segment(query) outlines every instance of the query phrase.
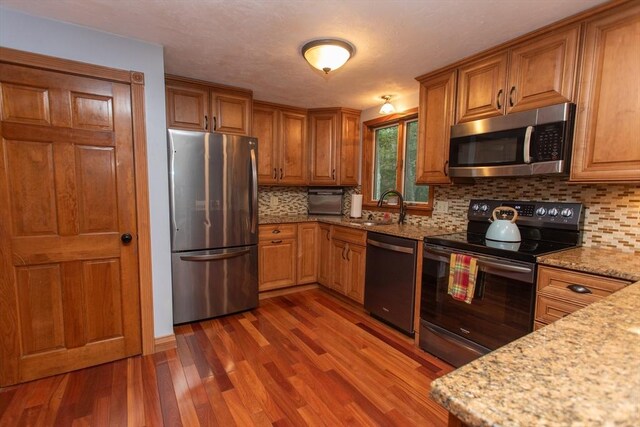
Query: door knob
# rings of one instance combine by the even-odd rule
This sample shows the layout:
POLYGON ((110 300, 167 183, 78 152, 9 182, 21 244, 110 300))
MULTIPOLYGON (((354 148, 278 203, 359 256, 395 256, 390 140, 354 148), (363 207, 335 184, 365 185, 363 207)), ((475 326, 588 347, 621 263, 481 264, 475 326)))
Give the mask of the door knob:
POLYGON ((129 244, 133 239, 132 235, 128 233, 125 233, 121 235, 121 241, 125 244, 129 244))

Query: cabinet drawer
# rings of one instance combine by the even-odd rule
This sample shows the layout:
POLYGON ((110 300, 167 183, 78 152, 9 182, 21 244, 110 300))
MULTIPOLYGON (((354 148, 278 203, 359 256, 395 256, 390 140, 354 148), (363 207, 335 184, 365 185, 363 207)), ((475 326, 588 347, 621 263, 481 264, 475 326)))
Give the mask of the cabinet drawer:
POLYGON ((538 272, 538 293, 555 298, 559 298, 573 302, 580 305, 587 305, 597 301, 626 286, 629 282, 601 277, 572 271, 540 266, 538 272), (586 289, 584 294, 571 289, 572 288, 582 287, 586 289))
POLYGON ((259 240, 279 240, 289 238, 295 238, 296 236, 297 224, 268 224, 266 225, 260 225, 259 230, 259 240))
POLYGON ((364 246, 366 245, 366 231, 354 229, 347 227, 334 226, 332 238, 338 240, 364 246))
POLYGON ((579 304, 574 302, 552 298, 545 295, 537 295, 536 313, 535 318, 537 322, 547 323, 551 323, 568 315, 581 308, 585 307, 588 304, 579 304))

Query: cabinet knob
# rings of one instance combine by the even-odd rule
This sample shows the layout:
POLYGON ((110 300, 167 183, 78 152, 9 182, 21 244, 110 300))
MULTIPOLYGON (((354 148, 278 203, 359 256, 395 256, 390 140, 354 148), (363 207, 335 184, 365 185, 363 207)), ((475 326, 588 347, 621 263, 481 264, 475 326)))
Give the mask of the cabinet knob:
POLYGON ((216 116, 213 116, 213 130, 215 131, 217 128, 217 120, 216 116))
POLYGON ((496 97, 496 105, 499 110, 502 109, 501 100, 501 96, 503 93, 503 89, 500 89, 496 97))
POLYGON ((277 168, 274 168, 273 173, 273 179, 277 179, 277 168))
POLYGON ((206 114, 204 117, 205 127, 204 125, 205 130, 208 130, 208 117, 206 114))
POLYGON ((516 90, 516 87, 514 86, 513 85, 510 91, 509 98, 510 107, 513 107, 514 105, 513 96, 516 90))
POLYGON ((283 177, 283 170, 284 169, 280 168, 280 178, 282 181, 283 177))
POLYGON ((590 289, 582 285, 574 284, 570 284, 572 285, 567 285, 567 288, 572 291, 576 293, 583 294, 591 294, 592 292, 590 289))
POLYGON ((121 241, 126 245, 130 243, 133 239, 132 235, 129 233, 125 233, 121 235, 121 241))
POLYGON ((334 168, 332 171, 332 180, 335 180, 335 174, 336 170, 334 168))
POLYGON ((449 167, 449 160, 445 161, 444 167, 443 169, 444 175, 448 177, 449 167))
POLYGON ((273 244, 277 244, 282 243, 282 240, 272 240, 271 243, 273 244))

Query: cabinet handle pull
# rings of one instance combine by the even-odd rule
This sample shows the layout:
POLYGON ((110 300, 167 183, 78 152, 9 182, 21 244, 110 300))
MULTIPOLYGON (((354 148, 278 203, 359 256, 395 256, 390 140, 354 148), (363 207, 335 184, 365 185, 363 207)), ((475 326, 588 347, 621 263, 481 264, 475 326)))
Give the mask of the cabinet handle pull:
POLYGON ((213 130, 215 131, 217 128, 217 120, 216 116, 213 116, 213 130))
POLYGON ((503 93, 503 89, 500 89, 496 97, 496 105, 498 109, 502 109, 502 106, 500 100, 501 96, 503 93))
POLYGON ((336 170, 334 168, 332 171, 332 180, 335 180, 335 174, 336 170))
POLYGON ((448 177, 449 175, 448 176, 448 171, 449 161, 447 161, 449 160, 445 161, 444 167, 443 169, 444 175, 448 177))
POLYGON ((272 230, 272 234, 279 234, 281 231, 277 229, 273 229, 275 230, 272 230))
POLYGON ((273 173, 274 171, 273 175, 273 179, 277 179, 277 168, 274 168, 273 173))
POLYGON ((347 244, 346 260, 349 261, 351 260, 350 255, 351 250, 350 249, 349 245, 347 244))
POLYGON ((510 91, 509 98, 510 107, 513 107, 514 105, 513 96, 516 90, 516 87, 514 86, 513 85, 510 91))
POLYGON ((347 259, 345 257, 345 252, 347 248, 346 244, 343 248, 342 254, 341 255, 343 260, 347 259))
POLYGON ((282 243, 282 240, 272 240, 271 243, 276 244, 282 243))
POLYGON ((328 232, 327 231, 326 236, 327 241, 328 241, 332 240, 330 238, 330 232, 328 232))
POLYGON ((283 170, 284 169, 280 168, 280 178, 282 181, 283 177, 283 170))
POLYGON ((572 285, 567 285, 567 288, 572 291, 576 293, 583 294, 591 294, 592 292, 590 289, 582 285, 574 284, 570 284, 572 285))
POLYGON ((204 116, 205 124, 205 130, 208 130, 208 116, 206 115, 204 116))

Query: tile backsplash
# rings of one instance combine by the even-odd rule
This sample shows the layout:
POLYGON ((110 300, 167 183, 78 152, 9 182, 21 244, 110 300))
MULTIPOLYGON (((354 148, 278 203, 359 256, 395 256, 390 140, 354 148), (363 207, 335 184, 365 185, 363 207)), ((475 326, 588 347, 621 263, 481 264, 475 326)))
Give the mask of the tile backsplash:
MULTIPOLYGON (((435 200, 448 202, 449 213, 434 212, 431 217, 408 215, 406 219, 409 223, 455 230, 465 229, 466 223, 466 211, 471 198, 577 202, 586 206, 583 239, 583 245, 588 246, 616 248, 628 252, 640 253, 640 185, 609 184, 585 185, 570 184, 560 178, 554 177, 528 177, 526 178, 508 178, 481 180, 472 185, 461 185, 433 187, 435 200)), ((260 187, 259 202, 260 213, 266 215, 307 214, 307 187, 260 187), (271 196, 278 197, 278 207, 271 207, 271 196)), ((350 210, 350 200, 355 188, 346 188, 342 211, 347 215, 350 210)), ((363 215, 371 213, 376 217, 382 214, 364 210, 363 215)))

